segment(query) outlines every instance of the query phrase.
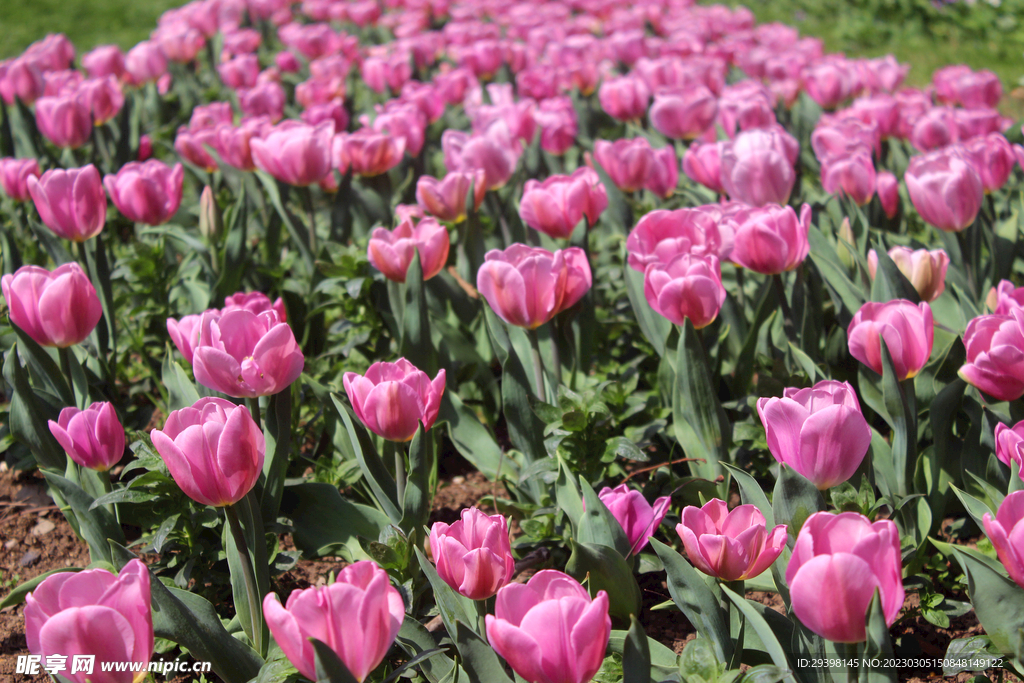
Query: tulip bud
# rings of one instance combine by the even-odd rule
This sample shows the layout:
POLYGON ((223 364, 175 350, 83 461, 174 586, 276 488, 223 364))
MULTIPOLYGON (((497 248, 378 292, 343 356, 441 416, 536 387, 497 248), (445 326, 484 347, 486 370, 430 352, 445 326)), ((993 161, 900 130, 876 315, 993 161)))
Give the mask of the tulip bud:
POLYGON ((844 217, 837 233, 837 253, 840 260, 847 269, 853 270, 856 266, 856 260, 854 256, 858 249, 856 238, 853 233, 849 217, 844 217))
POLYGON ((676 526, 676 531, 682 541, 688 557, 695 567, 704 573, 724 581, 741 581, 757 576, 769 568, 782 552, 787 540, 787 525, 778 525, 769 532, 764 517, 754 505, 741 505, 730 511, 724 500, 712 499, 700 508, 689 506, 684 508, 681 523, 676 526))
POLYGON ((221 213, 211 187, 207 185, 201 193, 200 204, 199 229, 201 234, 209 241, 216 240, 221 233, 223 228, 221 213))
POLYGON ((884 171, 876 174, 876 191, 881 205, 887 217, 891 219, 895 217, 899 208, 898 180, 892 172, 884 171))
POLYGON ((624 483, 614 488, 605 487, 599 492, 598 497, 622 527, 631 546, 631 554, 636 555, 644 548, 666 515, 672 499, 668 496, 656 498, 653 507, 638 490, 630 490, 624 483))
POLYGON ((422 176, 418 179, 416 192, 417 202, 426 212, 443 221, 460 222, 466 218, 467 198, 471 188, 473 192, 473 203, 474 211, 479 209, 486 192, 485 175, 481 169, 466 173, 450 172, 441 180, 428 176, 422 176))
POLYGON ((109 174, 104 177, 104 184, 115 206, 129 220, 155 226, 165 223, 176 213, 181 203, 184 168, 180 163, 171 168, 159 160, 152 159, 144 162, 130 162, 124 166, 115 174, 109 174))
POLYGON ((1015 472, 1024 480, 1024 420, 1015 424, 1012 428, 1002 423, 997 424, 994 434, 997 458, 1002 462, 1010 467, 1011 472, 1015 472))
POLYGON ((331 143, 334 127, 332 121, 325 121, 314 127, 307 124, 296 122, 285 122, 271 129, 260 137, 253 137, 250 141, 252 159, 257 167, 285 183, 296 186, 308 186, 319 182, 331 171, 331 143))
POLYGON ((934 331, 933 315, 930 306, 924 302, 916 305, 903 299, 883 303, 869 302, 864 304, 853 317, 847 331, 850 354, 879 374, 883 374, 880 339, 884 339, 892 359, 897 378, 901 381, 915 376, 927 362, 932 350, 934 331))
POLYGON ((723 145, 721 155, 721 182, 730 198, 756 206, 761 206, 771 203, 784 204, 788 201, 796 178, 794 165, 799 146, 795 139, 781 128, 743 131, 731 142, 723 145))
POLYGON ((723 244, 718 222, 707 213, 699 209, 680 209, 672 211, 662 209, 651 212, 642 217, 627 238, 628 265, 638 272, 645 272, 648 266, 656 263, 665 264, 681 254, 687 253, 696 256, 717 256, 722 252, 723 244))
POLYGON ((510 582, 514 572, 515 564, 511 552, 507 519, 500 515, 488 516, 476 507, 463 509, 459 520, 450 525, 443 522, 435 522, 430 530, 429 547, 440 578, 460 594, 474 600, 481 600, 491 597, 503 586, 510 582))
POLYGON ((382 227, 377 227, 372 231, 367 250, 369 262, 389 279, 396 282, 404 282, 414 253, 418 252, 424 281, 434 277, 443 269, 448 257, 450 242, 447 229, 433 218, 424 218, 416 223, 411 218, 403 220, 392 232, 382 227))
MULTIPOLYGON (((902 274, 909 280, 923 301, 931 303, 944 292, 946 271, 949 263, 949 257, 943 249, 929 251, 924 249, 914 250, 907 247, 897 246, 889 250, 888 254, 902 274)), ((868 255, 868 265, 871 278, 875 278, 878 260, 876 252, 872 248, 868 255)))
POLYGON ((809 252, 808 234, 810 227, 811 210, 808 204, 803 204, 799 219, 791 206, 769 205, 739 213, 735 220, 737 225, 730 259, 737 264, 762 274, 776 274, 794 269, 802 263, 809 252))
POLYGON ((911 158, 904 178, 912 202, 924 221, 942 230, 959 232, 973 223, 980 209, 983 196, 983 186, 980 177, 971 164, 963 158, 957 148, 945 148, 911 158))
POLYGON ((125 433, 112 404, 108 402, 95 402, 84 411, 74 407, 67 407, 62 410, 57 422, 49 420, 48 425, 51 432, 72 460, 82 466, 104 472, 114 466, 124 454, 125 442, 125 433))
POLYGON ((702 257, 683 252, 667 263, 652 263, 646 268, 644 280, 644 294, 648 302, 655 311, 677 325, 682 325, 688 317, 696 329, 701 329, 714 321, 726 297, 726 292, 721 282, 720 265, 717 257, 712 255, 702 257))
POLYGON ((20 202, 26 201, 29 197, 28 182, 29 177, 39 178, 41 172, 37 160, 33 158, 27 159, 7 158, 0 158, 0 186, 7 195, 15 201, 20 202))

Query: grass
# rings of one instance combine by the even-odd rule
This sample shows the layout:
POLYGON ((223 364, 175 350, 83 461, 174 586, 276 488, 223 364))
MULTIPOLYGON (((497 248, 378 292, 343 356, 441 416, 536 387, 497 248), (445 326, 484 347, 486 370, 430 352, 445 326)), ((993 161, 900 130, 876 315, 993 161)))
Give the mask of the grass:
POLYGON ((33 42, 50 33, 65 33, 74 43, 79 55, 98 45, 114 43, 126 49, 149 36, 162 12, 169 8, 183 4, 183 0, 0 0, 0 59, 17 55, 33 42))

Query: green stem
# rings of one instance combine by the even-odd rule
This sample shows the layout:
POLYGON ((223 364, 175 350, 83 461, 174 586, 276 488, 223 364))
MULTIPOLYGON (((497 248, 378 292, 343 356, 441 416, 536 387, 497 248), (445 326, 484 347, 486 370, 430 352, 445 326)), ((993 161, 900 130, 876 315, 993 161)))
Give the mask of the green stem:
POLYGON ((400 504, 402 504, 405 498, 406 480, 405 454, 402 447, 395 442, 388 440, 384 440, 384 457, 386 461, 389 456, 393 458, 395 469, 395 476, 397 497, 400 504))
POLYGON ((480 600, 475 600, 474 604, 476 608, 477 618, 477 625, 478 634, 482 635, 486 633, 486 623, 485 618, 488 613, 488 603, 493 602, 494 597, 480 600))
POLYGON ((303 197, 307 212, 309 225, 309 248, 315 260, 317 253, 317 243, 316 228, 315 211, 312 196, 312 190, 308 187, 303 187, 300 193, 303 197))
POLYGON ((530 339, 537 395, 541 401, 546 401, 546 392, 545 387, 543 361, 540 351, 538 334, 536 330, 531 330, 528 335, 530 339))
POLYGON ((794 334, 795 328, 793 315, 786 296, 785 287, 781 274, 774 274, 772 278, 778 301, 783 313, 783 322, 787 337, 791 339, 795 338, 794 334))
POLYGON ((259 397, 246 398, 246 405, 257 427, 262 431, 261 412, 259 401, 259 397))
POLYGON ((242 558, 241 562, 249 607, 254 648, 258 652, 262 652, 262 617, 259 592, 253 570, 252 560, 238 514, 233 505, 225 506, 225 511, 233 538, 242 558))
POLYGON ((551 320, 551 329, 553 348, 554 384, 552 388, 553 393, 557 396, 559 387, 562 380, 562 370, 559 346, 559 339, 562 328, 562 324, 559 320, 558 315, 551 320))

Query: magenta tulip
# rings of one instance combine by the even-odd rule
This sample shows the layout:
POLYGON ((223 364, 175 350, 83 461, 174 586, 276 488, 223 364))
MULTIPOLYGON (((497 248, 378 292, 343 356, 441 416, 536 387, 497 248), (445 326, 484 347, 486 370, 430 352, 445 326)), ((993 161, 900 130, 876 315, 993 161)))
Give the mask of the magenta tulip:
POLYGON ((540 129, 540 145, 543 150, 556 156, 564 154, 574 145, 579 131, 577 115, 571 99, 564 97, 552 97, 541 101, 533 115, 537 125, 540 129))
POLYGON ((680 254, 691 254, 697 256, 718 256, 724 248, 718 221, 701 209, 679 209, 672 211, 661 209, 649 213, 642 217, 627 238, 628 266, 643 273, 650 264, 666 264, 680 254))
POLYGON ((73 407, 67 407, 62 410, 57 421, 49 420, 48 425, 52 434, 72 460, 82 466, 103 472, 108 470, 116 464, 124 454, 125 442, 125 432, 111 403, 107 402, 95 402, 84 410, 73 407))
POLYGON ((114 204, 123 215, 129 220, 150 225, 160 225, 169 221, 181 204, 184 172, 183 166, 179 163, 172 168, 158 160, 152 159, 144 162, 130 162, 124 166, 115 174, 104 176, 104 185, 114 204))
POLYGON ((314 127, 297 121, 288 121, 269 130, 260 138, 253 138, 249 141, 254 165, 286 184, 303 187, 320 182, 331 171, 331 147, 333 132, 333 122, 327 121, 314 127))
POLYGON ((168 66, 167 58, 159 44, 154 41, 142 41, 129 50, 125 58, 126 69, 134 84, 138 85, 158 80, 166 74, 168 66))
POLYGON ((416 193, 417 202, 426 212, 443 221, 460 222, 466 218, 466 205, 468 194, 472 188, 474 211, 482 204, 486 191, 484 170, 477 170, 469 172, 450 172, 441 180, 428 176, 422 176, 418 179, 416 193))
POLYGON ((104 569, 56 573, 44 579, 25 599, 25 636, 29 652, 46 658, 51 655, 67 657, 68 669, 60 673, 67 681, 78 683, 132 683, 137 674, 130 671, 118 671, 114 665, 107 672, 105 664, 116 665, 131 662, 138 664, 145 670, 153 654, 154 642, 149 571, 139 559, 131 559, 116 576, 104 569), (80 671, 72 674, 70 663, 76 655, 95 656, 91 673, 80 671))
POLYGON ((1024 308, 1024 287, 1016 287, 1014 283, 1008 280, 1002 280, 997 286, 992 288, 987 297, 986 302, 989 307, 995 314, 1002 315, 1009 315, 1012 310, 1018 308, 1024 308))
POLYGON ((968 324, 963 336, 966 353, 966 362, 958 372, 959 376, 968 383, 1000 401, 1012 401, 1024 395, 1024 309, 1012 309, 1008 315, 985 315, 972 319, 968 324))
POLYGON ((217 160, 207 151, 207 147, 216 149, 218 145, 218 132, 216 128, 210 127, 192 129, 182 126, 178 130, 174 143, 174 148, 182 158, 210 174, 218 168, 217 160))
POLYGON ((274 80, 258 80, 257 85, 249 89, 238 91, 239 106, 244 115, 249 118, 266 116, 274 123, 280 122, 284 115, 284 108, 287 101, 287 96, 282 86, 274 80))
POLYGON ((824 379, 809 389, 786 388, 782 398, 759 398, 757 404, 757 411, 766 432, 769 451, 777 461, 788 466, 823 490, 847 481, 855 472, 865 457, 871 441, 871 430, 861 411, 855 391, 849 383, 824 379))
POLYGON ((719 194, 723 194, 725 190, 721 183, 720 166, 720 158, 723 142, 709 143, 696 142, 689 147, 684 155, 682 163, 682 170, 689 178, 719 194))
POLYGON ((1012 580, 1024 588, 1024 544, 1021 540, 1024 527, 1021 523, 1024 518, 1024 491, 1016 491, 1008 495, 1000 505, 994 519, 989 511, 983 514, 983 524, 985 532, 996 551, 998 557, 1012 580))
POLYGON ((594 159, 599 163, 617 187, 626 192, 632 192, 645 187, 654 162, 654 152, 646 138, 622 139, 612 142, 597 140, 594 146, 594 159))
POLYGON ((289 325, 281 320, 274 310, 265 311, 257 315, 246 309, 233 309, 222 314, 218 311, 208 311, 202 315, 197 344, 194 348, 192 361, 196 381, 207 387, 231 396, 249 398, 275 394, 288 388, 300 375, 304 366, 304 357, 289 325))
POLYGON ((507 519, 501 515, 489 516, 475 507, 463 509, 459 519, 450 525, 443 522, 435 522, 430 530, 429 545, 440 578, 460 594, 474 600, 483 600, 496 594, 499 589, 511 581, 515 568, 515 563, 511 553, 507 519))
MULTIPOLYGON (((194 350, 198 343, 200 324, 203 314, 185 315, 179 321, 172 318, 166 319, 167 330, 172 342, 178 350, 191 364, 193 359, 194 350)), ((215 308, 210 310, 214 313, 218 313, 215 308)))
POLYGON ((984 191, 990 193, 999 190, 1005 185, 1013 171, 1016 161, 1014 151, 1010 144, 1002 133, 989 133, 988 135, 976 137, 964 143, 965 154, 972 163, 981 180, 984 191))
POLYGON ((695 567, 704 573, 724 581, 741 581, 758 576, 772 565, 785 547, 787 536, 787 525, 779 525, 769 531, 764 517, 754 505, 740 505, 730 511, 724 500, 712 499, 702 507, 688 506, 682 512, 681 523, 676 526, 676 531, 682 541, 688 557, 695 567))
POLYGON ((292 591, 283 607, 275 593, 270 593, 263 599, 263 612, 272 635, 290 662, 308 679, 316 680, 315 652, 309 639, 314 638, 322 642, 335 652, 355 679, 361 682, 381 662, 393 643, 405 617, 405 607, 400 593, 390 582, 388 573, 370 561, 359 561, 341 569, 335 581, 328 585, 292 591))
POLYGON ((770 203, 785 204, 788 200, 796 178, 794 167, 798 146, 796 140, 782 129, 757 129, 741 132, 733 141, 723 145, 721 153, 721 182, 730 198, 756 206, 762 206, 770 203))
POLYGON ((652 161, 644 187, 662 199, 668 198, 674 191, 678 185, 679 169, 679 163, 673 146, 667 146, 657 150, 653 150, 652 161))
POLYGON ((450 243, 447 229, 434 218, 423 218, 416 223, 410 218, 405 218, 393 231, 379 226, 372 231, 368 245, 367 254, 370 263, 390 280, 397 282, 405 282, 408 269, 412 261, 414 253, 418 252, 424 280, 428 280, 438 274, 444 267, 449 253, 450 243))
POLYGON ((900 199, 898 189, 898 181, 894 174, 887 171, 883 171, 876 174, 876 191, 881 205, 887 217, 891 219, 895 217, 899 208, 900 199))
POLYGON ((91 164, 82 168, 72 169, 51 169, 38 178, 30 175, 27 180, 27 187, 42 221, 59 236, 77 242, 83 242, 100 233, 105 225, 107 208, 106 196, 97 169, 91 164))
POLYGON ((636 555, 644 548, 668 512, 671 501, 669 496, 660 497, 655 500, 653 505, 647 501, 641 492, 629 489, 624 483, 614 488, 604 487, 598 494, 600 500, 609 510, 623 529, 631 547, 631 554, 636 555))
POLYGON ((219 507, 236 504, 252 489, 262 471, 265 454, 265 442, 263 434, 253 419, 248 409, 221 398, 206 397, 200 399, 190 407, 171 412, 162 430, 152 430, 151 435, 153 444, 165 462, 172 477, 185 494, 201 504, 219 507))
POLYGON ((22 266, 13 274, 3 275, 0 285, 9 310, 10 320, 40 345, 64 348, 80 343, 92 332, 102 316, 102 307, 92 283, 75 261, 60 266, 52 272, 36 266, 22 266))
POLYGON ((525 584, 511 583, 498 591, 494 615, 485 616, 487 638, 494 650, 505 659, 515 672, 529 683, 588 683, 601 667, 611 630, 611 621, 608 614, 609 600, 606 591, 600 591, 592 601, 588 592, 576 580, 561 572, 553 570, 542 570, 533 575, 525 584))
POLYGON ((43 95, 45 84, 43 70, 37 61, 28 56, 23 55, 17 58, 0 62, 0 94, 7 105, 14 105, 16 97, 26 105, 30 105, 43 95))
POLYGON ((256 84, 258 75, 260 70, 258 58, 255 54, 243 54, 217 65, 217 71, 223 83, 234 90, 253 88, 256 84))
POLYGON ((83 67, 91 78, 102 78, 111 74, 120 80, 126 76, 125 56, 120 47, 113 45, 101 45, 82 55, 81 62, 83 67))
POLYGON ((912 202, 924 221, 942 230, 959 232, 973 223, 980 209, 984 190, 981 179, 974 167, 966 160, 956 148, 945 148, 930 153, 913 157, 908 166, 904 179, 912 202))
POLYGON ((380 175, 390 170, 400 163, 405 152, 405 139, 389 133, 382 133, 369 128, 364 128, 354 133, 342 133, 335 136, 333 143, 333 162, 342 174, 350 171, 356 175, 370 177, 380 175))
POLYGON ((28 181, 29 177, 39 178, 41 172, 36 158, 22 159, 7 157, 0 159, 0 186, 7 195, 15 201, 22 202, 29 198, 28 181))
POLYGON ((808 517, 801 529, 786 571, 786 582, 790 587, 793 612, 807 628, 828 640, 849 643, 864 641, 866 615, 874 594, 878 591, 887 626, 894 623, 903 605, 905 594, 902 581, 902 568, 899 533, 894 523, 887 519, 872 523, 860 513, 846 512, 838 514, 819 512, 808 517), (823 599, 827 599, 828 609, 823 609, 823 599))
POLYGON ((417 368, 403 357, 394 363, 378 362, 370 366, 365 375, 349 372, 343 376, 343 384, 356 415, 371 431, 389 441, 406 442, 412 439, 421 423, 425 431, 429 430, 436 420, 445 386, 446 374, 443 368, 432 381, 426 373, 417 368))
POLYGON ((640 120, 647 109, 652 94, 644 81, 639 78, 631 76, 623 76, 606 80, 601 86, 598 93, 599 102, 604 110, 612 117, 620 121, 640 120))
POLYGON ((884 340, 891 356, 897 379, 901 381, 916 376, 927 362, 932 351, 934 328, 932 312, 928 303, 915 304, 902 298, 884 303, 870 302, 864 304, 853 317, 847 331, 850 354, 880 375, 883 374, 881 350, 881 340, 884 340))
POLYGON ((445 165, 448 171, 468 172, 484 170, 486 189, 496 189, 505 185, 511 177, 517 165, 521 151, 520 143, 513 137, 506 123, 499 119, 493 123, 483 132, 471 134, 453 129, 445 130, 441 139, 445 165))
POLYGON ((87 142, 92 134, 93 122, 87 95, 83 90, 72 94, 42 97, 37 100, 35 114, 36 124, 40 132, 56 146, 64 148, 78 148, 87 142))
POLYGON ((821 177, 823 189, 831 194, 838 194, 848 197, 859 206, 867 204, 875 194, 876 188, 876 171, 870 153, 866 151, 861 151, 830 158, 821 165, 821 177))
POLYGON ((937 70, 933 75, 933 82, 938 100, 952 104, 959 104, 968 109, 991 108, 997 106, 1002 96, 1002 86, 997 75, 988 70, 974 71, 968 66, 960 64, 948 66, 937 70))
POLYGON ((586 215, 588 223, 591 227, 607 206, 607 194, 595 171, 587 167, 582 167, 570 176, 552 176, 542 182, 527 179, 520 204, 520 216, 527 225, 554 238, 568 239, 582 218, 586 215))
POLYGON ((792 207, 771 205, 739 212, 734 219, 736 227, 732 251, 729 258, 735 263, 756 272, 764 274, 776 274, 794 269, 801 264, 809 253, 808 235, 810 227, 811 208, 805 203, 798 218, 792 207))
POLYGON ((648 266, 644 278, 644 294, 652 309, 675 324, 682 325, 688 317, 696 329, 701 329, 714 321, 726 297, 726 292, 721 282, 720 265, 717 257, 712 255, 702 257, 683 252, 666 263, 657 262, 648 266))
POLYGON ((591 287, 592 276, 586 255, 581 248, 574 247, 554 252, 521 244, 514 244, 504 251, 490 250, 477 274, 477 288, 497 315, 507 323, 529 329, 534 329, 547 322, 560 312, 569 308, 581 299, 591 287))
MULTIPOLYGON (((914 250, 907 247, 895 246, 889 250, 888 254, 902 274, 909 280, 923 301, 931 303, 944 292, 946 271, 950 261, 946 252, 942 249, 930 250, 922 249, 914 250)), ((871 278, 875 278, 878 260, 877 253, 873 249, 868 252, 868 265, 871 278)))
POLYGON ((232 310, 242 309, 247 310, 255 315, 270 311, 274 311, 281 322, 287 322, 287 316, 283 299, 279 297, 273 302, 264 292, 255 291, 251 292, 241 292, 225 297, 224 306, 220 313, 226 313, 232 310))
POLYGON ((1010 427, 1002 423, 997 424, 994 434, 997 458, 1024 479, 1024 420, 1010 427))
POLYGON ((700 137, 714 122, 717 112, 717 101, 713 93, 707 88, 701 85, 691 85, 682 87, 664 88, 656 93, 649 114, 651 125, 658 131, 670 138, 690 140, 700 137))

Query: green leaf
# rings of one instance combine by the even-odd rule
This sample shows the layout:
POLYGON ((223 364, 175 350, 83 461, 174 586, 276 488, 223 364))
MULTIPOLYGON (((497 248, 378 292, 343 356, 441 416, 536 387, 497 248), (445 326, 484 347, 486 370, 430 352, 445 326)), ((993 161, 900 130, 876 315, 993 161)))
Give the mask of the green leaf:
POLYGON ((465 624, 476 623, 476 608, 473 601, 457 593, 445 582, 440 578, 433 564, 425 556, 419 548, 415 546, 414 550, 420 566, 428 580, 433 591, 436 605, 449 634, 455 634, 457 621, 465 624))
POLYGON ((885 341, 880 336, 881 353, 883 368, 882 386, 885 406, 893 424, 892 455, 893 470, 896 476, 896 496, 904 496, 910 493, 907 486, 908 478, 912 477, 912 467, 916 464, 917 444, 917 427, 916 402, 912 379, 901 382, 897 379, 892 358, 885 341))
POLYGON ((113 515, 105 508, 91 509, 93 498, 75 483, 54 472, 42 470, 47 482, 70 506, 82 536, 89 546, 91 559, 111 561, 108 539, 120 543, 124 542, 123 532, 113 515))
POLYGON ((383 462, 372 442, 361 425, 357 426, 350 415, 349 410, 336 393, 331 393, 332 401, 347 431, 348 439, 342 439, 343 445, 348 448, 358 463, 374 495, 376 501, 394 524, 399 524, 402 519, 402 509, 397 497, 397 488, 394 479, 383 462))
POLYGON ((305 225, 298 221, 294 220, 292 215, 285 207, 281 197, 278 181, 263 171, 256 171, 255 175, 259 179, 278 214, 288 229, 294 244, 306 264, 307 272, 312 273, 314 269, 314 257, 309 247, 309 236, 305 225))
POLYGON ((173 360, 170 345, 165 345, 165 352, 162 370, 162 381, 168 393, 168 411, 174 411, 191 406, 201 398, 194 384, 181 367, 178 362, 173 360))
POLYGON ((402 323, 403 331, 401 339, 399 355, 409 360, 412 364, 430 375, 435 375, 437 367, 437 353, 431 338, 430 323, 427 306, 419 251, 415 250, 407 272, 402 294, 405 300, 404 313, 402 323))
MULTIPOLYGON (((754 630, 772 661, 776 666, 782 669, 792 670, 793 666, 788 660, 784 649, 780 643, 778 638, 764 618, 750 605, 746 599, 733 591, 723 584, 721 588, 723 592, 739 610, 746 621, 754 630)), ((791 683, 795 683, 795 678, 789 674, 785 679, 791 683)))
POLYGON ((672 405, 673 425, 676 438, 688 457, 702 459, 704 463, 690 462, 691 470, 695 475, 714 482, 723 472, 719 461, 727 461, 729 445, 731 438, 731 425, 718 398, 708 360, 701 339, 690 320, 686 319, 679 341, 675 371, 672 405))
POLYGON ((650 683, 651 677, 651 657, 648 639, 640 623, 635 615, 630 615, 631 626, 626 635, 623 652, 623 676, 622 683, 650 683))
POLYGON ((462 621, 457 621, 455 627, 455 640, 459 653, 462 658, 462 665, 468 675, 470 681, 477 681, 491 683, 513 683, 506 674, 502 662, 492 647, 462 621))
POLYGON ((995 516, 995 511, 989 508, 987 504, 955 486, 951 485, 949 486, 963 505, 965 509, 971 516, 980 529, 984 529, 983 518, 986 513, 995 516))
POLYGON ((37 387, 59 397, 66 406, 72 406, 76 404, 73 393, 59 366, 44 349, 12 321, 8 323, 18 338, 18 348, 20 357, 26 362, 26 366, 33 381, 37 387))
POLYGON ((72 572, 79 572, 84 568, 74 567, 66 567, 51 570, 30 579, 21 584, 12 590, 0 603, 0 609, 12 606, 21 605, 24 601, 26 596, 30 593, 44 580, 50 576, 57 573, 72 572))
MULTIPOLYGON (((651 673, 659 682, 668 679, 678 679, 679 667, 679 658, 675 652, 656 640, 647 637, 647 648, 650 658, 651 673)), ((620 630, 612 630, 610 636, 608 644, 608 652, 624 656, 626 646, 626 642, 629 632, 620 630)), ((671 600, 665 604, 672 605, 671 600)))
POLYGON ((102 496, 94 500, 90 506, 90 510, 107 505, 119 503, 135 503, 148 502, 160 498, 158 494, 133 488, 121 488, 102 496))
POLYGON ((1019 661, 1024 653, 1024 591, 1014 582, 955 546, 952 550, 967 578, 969 595, 979 621, 990 638, 997 651, 1012 656, 1019 661))
POLYGON ((317 683, 358 683, 357 679, 353 676, 337 654, 326 644, 315 638, 309 638, 314 651, 314 657, 317 683))
POLYGON ((263 428, 265 439, 265 457, 263 471, 265 477, 260 504, 260 514, 264 525, 276 523, 279 511, 288 468, 290 461, 292 408, 291 385, 269 397, 268 406, 263 416, 263 428))
POLYGON ((493 480, 499 478, 498 469, 500 465, 503 475, 517 480, 519 473, 515 463, 503 455, 495 439, 471 410, 464 405, 458 394, 453 391, 446 391, 442 397, 438 421, 446 423, 448 436, 459 453, 488 478, 493 480))
MULTIPOLYGON (((884 612, 881 603, 880 592, 876 589, 866 616, 866 634, 867 638, 864 651, 864 658, 885 660, 893 658, 893 648, 884 612)), ((866 683, 895 683, 897 679, 895 668, 866 668, 866 683)))
POLYGON ((9 426, 11 434, 15 439, 28 447, 41 468, 61 471, 65 469, 68 458, 50 431, 47 423, 48 419, 58 420, 60 407, 42 399, 30 386, 27 374, 18 357, 19 344, 15 343, 8 352, 4 362, 3 375, 9 385, 13 386, 14 390, 9 409, 9 426))
POLYGON ((608 546, 616 551, 623 557, 628 557, 631 551, 631 546, 625 532, 620 524, 600 499, 597 494, 581 475, 579 479, 585 509, 580 519, 576 534, 576 540, 582 543, 608 546))
POLYGON ((787 532, 791 539, 796 538, 803 524, 810 515, 826 509, 825 501, 814 484, 787 465, 780 464, 772 499, 775 524, 787 524, 787 532))
POLYGON ((426 433, 421 423, 409 447, 409 460, 408 475, 403 503, 403 516, 400 526, 407 534, 425 526, 429 519, 431 504, 431 492, 430 482, 436 480, 437 472, 437 464, 434 455, 433 436, 426 433))
POLYGON ((368 558, 359 543, 359 538, 375 540, 379 537, 381 530, 388 527, 390 522, 387 516, 375 508, 353 503, 341 496, 337 488, 329 484, 307 482, 285 487, 282 502, 282 512, 292 520, 294 545, 305 555, 314 557, 339 554, 350 562, 368 558))
POLYGON ((584 512, 583 498, 577 486, 577 480, 568 465, 559 456, 558 461, 559 470, 555 485, 555 496, 559 509, 563 511, 569 519, 570 524, 577 530, 582 519, 584 512))
POLYGON ((764 664, 752 667, 744 673, 740 683, 776 683, 792 676, 791 671, 787 669, 768 664, 764 664))
POLYGON ((875 250, 878 258, 878 263, 874 280, 872 284, 871 295, 872 301, 884 303, 896 299, 906 299, 917 305, 920 301, 920 296, 914 287, 906 277, 898 268, 885 249, 878 243, 875 250))
POLYGON ((644 274, 635 270, 627 265, 623 268, 627 294, 642 333, 659 355, 663 357, 667 352, 667 341, 672 329, 672 323, 663 316, 654 311, 648 303, 644 293, 644 274))
POLYGON ((991 638, 985 634, 967 638, 955 639, 950 642, 943 660, 945 664, 943 668, 943 676, 954 676, 963 671, 981 671, 992 667, 996 661, 1003 659, 1003 655, 991 651, 991 638))
POLYGON ((426 678, 429 683, 438 683, 442 680, 452 675, 456 667, 455 662, 442 651, 435 653, 437 642, 433 634, 427 631, 424 626, 413 618, 406 617, 403 621, 396 639, 398 646, 410 656, 410 661, 417 660, 420 673, 426 678), (421 655, 428 652, 435 652, 428 659, 418 659, 421 655))
POLYGON ((630 567, 619 553, 610 546, 576 542, 570 539, 571 554, 565 569, 566 573, 581 582, 589 577, 589 591, 594 598, 601 589, 609 595, 609 614, 624 620, 640 614, 642 599, 640 589, 630 567))
POLYGON ((835 250, 826 238, 817 227, 812 225, 808 234, 810 246, 810 259, 833 294, 833 298, 837 298, 841 301, 847 312, 851 316, 858 311, 865 301, 864 295, 858 287, 854 285, 846 275, 846 269, 841 263, 835 250))

